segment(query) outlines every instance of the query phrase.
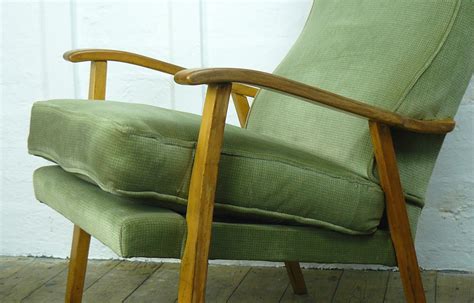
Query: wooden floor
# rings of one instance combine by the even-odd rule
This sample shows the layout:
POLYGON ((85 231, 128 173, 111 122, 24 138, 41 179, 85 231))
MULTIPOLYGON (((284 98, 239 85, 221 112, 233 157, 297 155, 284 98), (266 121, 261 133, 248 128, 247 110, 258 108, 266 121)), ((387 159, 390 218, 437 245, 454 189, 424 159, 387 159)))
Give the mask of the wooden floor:
MULTIPOLYGON (((367 302, 404 302, 399 276, 398 272, 378 271, 324 270, 304 269, 309 292, 308 296, 294 296, 284 268, 258 267, 216 266, 210 265, 207 292, 207 302, 367 302)), ((176 302, 179 264, 168 264, 121 261, 93 261, 89 262, 83 302, 176 302)), ((0 257, 0 302, 63 302, 68 261, 48 258, 0 257)), ((474 274, 427 271, 423 273, 424 284, 428 302, 451 303, 474 302, 474 274)))

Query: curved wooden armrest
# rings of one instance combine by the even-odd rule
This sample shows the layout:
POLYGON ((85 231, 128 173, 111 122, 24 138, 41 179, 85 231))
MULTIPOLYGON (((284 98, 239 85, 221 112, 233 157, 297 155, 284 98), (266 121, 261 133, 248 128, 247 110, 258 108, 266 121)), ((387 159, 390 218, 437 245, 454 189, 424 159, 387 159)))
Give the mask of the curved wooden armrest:
MULTIPOLYGON (((143 67, 173 75, 186 68, 149 57, 129 52, 116 50, 102 49, 79 49, 77 50, 72 50, 64 53, 63 58, 67 61, 73 62, 98 61, 112 61, 126 63, 143 67)), ((258 91, 256 88, 236 83, 232 86, 232 91, 238 94, 251 97, 255 97, 258 91)))
POLYGON ((366 119, 409 131, 422 133, 443 134, 452 131, 455 125, 454 120, 439 120, 431 121, 414 119, 402 116, 396 113, 358 101, 324 90, 268 73, 253 70, 229 68, 208 68, 204 69, 184 70, 177 73, 174 78, 177 83, 187 85, 194 85, 218 83, 237 82, 271 90, 303 99, 305 101, 356 115, 366 119))
POLYGON ((80 49, 78 50, 72 50, 64 53, 63 58, 68 61, 73 62, 96 61, 115 61, 140 66, 173 75, 186 68, 179 66, 145 56, 133 53, 123 51, 103 49, 80 49))

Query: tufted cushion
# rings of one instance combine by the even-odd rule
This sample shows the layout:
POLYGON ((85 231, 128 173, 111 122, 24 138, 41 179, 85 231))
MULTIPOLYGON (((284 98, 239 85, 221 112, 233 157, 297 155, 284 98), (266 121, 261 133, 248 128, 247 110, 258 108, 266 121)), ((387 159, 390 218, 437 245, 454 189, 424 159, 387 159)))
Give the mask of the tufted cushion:
MULTIPOLYGON (((185 208, 200 118, 196 115, 144 105, 108 101, 104 102, 92 102, 85 100, 53 100, 35 103, 32 110, 29 143, 29 152, 58 163, 64 170, 75 173, 100 186, 104 190, 121 196, 154 198, 159 205, 182 212, 185 208)), ((276 139, 244 129, 226 125, 216 196, 216 213, 220 215, 279 223, 287 223, 319 226, 350 234, 364 234, 373 232, 379 223, 384 209, 384 197, 379 185, 349 171, 343 167, 276 139)))

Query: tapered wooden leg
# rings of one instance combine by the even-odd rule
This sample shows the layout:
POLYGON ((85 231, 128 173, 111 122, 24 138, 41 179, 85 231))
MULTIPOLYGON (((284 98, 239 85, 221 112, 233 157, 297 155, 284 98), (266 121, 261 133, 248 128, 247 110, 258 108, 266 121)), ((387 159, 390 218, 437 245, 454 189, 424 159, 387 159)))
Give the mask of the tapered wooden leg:
POLYGON ((302 271, 299 262, 290 261, 286 261, 285 265, 293 291, 295 294, 300 295, 307 294, 307 289, 302 271))
POLYGON ((394 147, 389 126, 387 126, 370 120, 369 124, 381 185, 385 193, 386 204, 386 208, 390 232, 394 248, 407 302, 426 302, 425 296, 420 273, 406 209, 405 201, 396 160, 394 147))
POLYGON ((206 97, 193 167, 190 185, 186 218, 187 224, 187 238, 181 264, 178 299, 180 303, 205 302, 205 289, 207 277, 208 258, 213 214, 215 192, 217 180, 218 167, 224 131, 225 121, 231 88, 231 84, 214 84, 209 86, 206 97))
POLYGON ((90 235, 80 228, 79 226, 75 225, 74 228, 72 245, 70 258, 66 292, 65 301, 67 303, 77 303, 82 301, 83 290, 87 264, 90 241, 90 235))

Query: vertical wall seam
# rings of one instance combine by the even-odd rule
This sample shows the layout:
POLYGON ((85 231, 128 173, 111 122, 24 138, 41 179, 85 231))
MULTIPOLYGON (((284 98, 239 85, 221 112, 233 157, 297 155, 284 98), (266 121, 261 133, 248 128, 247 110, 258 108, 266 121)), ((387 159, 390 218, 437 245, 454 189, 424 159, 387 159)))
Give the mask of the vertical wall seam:
POLYGON ((42 98, 45 99, 49 98, 50 95, 48 86, 49 78, 48 72, 46 66, 46 55, 47 49, 46 51, 47 44, 45 18, 45 5, 44 0, 39 2, 39 20, 40 38, 41 44, 40 49, 42 76, 41 82, 42 88, 42 98))
MULTIPOLYGON (((169 57, 171 63, 174 63, 174 54, 175 48, 173 36, 174 33, 173 28, 174 28, 173 23, 174 16, 173 13, 173 0, 168 0, 168 37, 169 49, 169 53, 168 57, 169 57)), ((171 109, 175 110, 176 108, 176 85, 172 76, 170 83, 170 105, 171 109)))
MULTIPOLYGON (((70 32, 71 40, 71 49, 77 49, 77 22, 76 5, 75 0, 70 0, 70 26, 71 34, 70 32)), ((79 72, 77 64, 73 64, 73 78, 74 96, 76 99, 79 98, 80 85, 79 80, 79 72)))

